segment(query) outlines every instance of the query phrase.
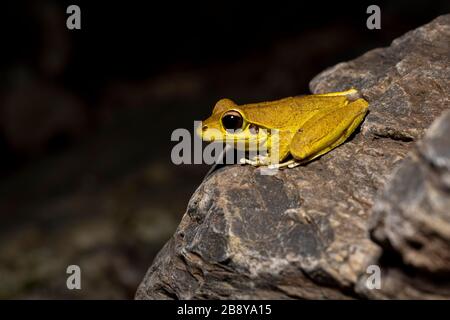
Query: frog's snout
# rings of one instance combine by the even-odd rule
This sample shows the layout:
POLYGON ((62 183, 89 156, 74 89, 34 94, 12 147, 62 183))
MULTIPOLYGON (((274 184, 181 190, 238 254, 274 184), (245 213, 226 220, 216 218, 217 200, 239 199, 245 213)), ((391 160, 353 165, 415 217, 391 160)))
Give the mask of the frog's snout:
POLYGON ((217 140, 221 140, 223 138, 223 134, 218 129, 205 124, 202 124, 197 127, 196 132, 199 137, 203 140, 205 141, 212 142, 217 140))
POLYGON ((201 123, 198 127, 197 125, 196 132, 197 136, 203 139, 204 137, 204 133, 208 130, 208 126, 201 123))
POLYGON ((202 123, 197 127, 196 131, 197 135, 203 140, 208 141, 214 140, 214 135, 212 131, 208 125, 202 123))

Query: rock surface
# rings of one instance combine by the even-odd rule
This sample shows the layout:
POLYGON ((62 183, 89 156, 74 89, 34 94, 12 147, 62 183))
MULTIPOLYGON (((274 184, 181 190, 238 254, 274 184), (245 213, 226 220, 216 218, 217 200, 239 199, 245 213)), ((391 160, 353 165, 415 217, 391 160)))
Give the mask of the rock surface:
POLYGON ((236 165, 223 167, 207 177, 192 197, 177 231, 156 257, 136 293, 136 299, 202 299, 277 298, 338 299, 359 298, 450 297, 448 288, 450 247, 449 188, 450 149, 448 144, 450 117, 446 116, 433 126, 424 140, 416 148, 416 142, 436 118, 449 106, 450 88, 450 15, 445 15, 395 40, 390 47, 373 50, 352 61, 339 64, 318 75, 311 83, 313 93, 344 90, 354 86, 370 104, 370 111, 359 132, 343 145, 306 166, 280 171, 275 176, 261 175, 260 169, 236 165), (366 286, 367 267, 372 264, 380 265, 383 285, 380 290, 368 290, 366 286), (392 181, 386 183, 395 166, 392 181))
POLYGON ((375 203, 371 220, 371 233, 374 239, 381 244, 384 250, 376 262, 383 269, 382 286, 383 290, 367 291, 364 286, 365 276, 361 280, 357 287, 369 297, 378 298, 411 298, 415 299, 426 298, 450 298, 450 110, 436 120, 427 132, 424 138, 395 171, 392 178, 382 194, 375 203))

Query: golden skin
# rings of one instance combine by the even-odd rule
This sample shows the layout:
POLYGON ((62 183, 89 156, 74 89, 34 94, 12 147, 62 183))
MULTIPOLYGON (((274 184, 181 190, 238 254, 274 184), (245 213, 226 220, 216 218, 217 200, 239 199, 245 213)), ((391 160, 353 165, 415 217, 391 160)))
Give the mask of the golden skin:
POLYGON ((267 165, 272 168, 293 167, 310 161, 317 157, 326 153, 340 145, 350 136, 363 120, 368 110, 368 102, 361 98, 351 99, 357 95, 355 88, 347 91, 331 93, 290 97, 275 101, 250 104, 238 106, 232 100, 224 99, 217 102, 210 117, 202 122, 202 126, 197 129, 197 134, 205 141, 213 141, 240 142, 233 147, 249 151, 262 146, 267 148, 268 155, 258 155, 251 159, 242 159, 241 163, 250 164, 256 166, 267 165), (236 123, 240 128, 232 133, 223 126, 236 123), (231 119, 236 122, 226 121, 231 119))

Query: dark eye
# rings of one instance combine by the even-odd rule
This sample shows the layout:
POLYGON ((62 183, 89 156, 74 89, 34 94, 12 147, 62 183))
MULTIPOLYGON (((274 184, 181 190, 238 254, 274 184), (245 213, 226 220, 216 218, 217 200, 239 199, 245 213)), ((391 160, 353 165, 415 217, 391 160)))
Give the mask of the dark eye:
POLYGON ((238 129, 241 129, 243 125, 243 118, 239 112, 235 111, 229 111, 222 116, 222 124, 224 128, 228 131, 234 131, 238 129))

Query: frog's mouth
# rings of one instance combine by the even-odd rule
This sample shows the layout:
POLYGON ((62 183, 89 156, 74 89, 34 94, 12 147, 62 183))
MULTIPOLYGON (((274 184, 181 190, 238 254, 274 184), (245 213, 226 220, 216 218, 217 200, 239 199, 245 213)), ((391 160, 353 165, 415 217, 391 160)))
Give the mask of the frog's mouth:
POLYGON ((204 135, 201 135, 202 140, 209 142, 227 142, 234 143, 232 142, 248 143, 262 143, 266 141, 268 139, 265 136, 243 137, 228 135, 228 136, 223 134, 215 135, 209 135, 202 134, 204 135))
POLYGON ((215 128, 209 128, 206 124, 201 126, 197 127, 196 132, 199 137, 204 141, 209 142, 221 142, 233 144, 233 143, 246 144, 264 144, 270 137, 270 135, 252 134, 249 135, 248 132, 244 131, 231 134, 215 128))

